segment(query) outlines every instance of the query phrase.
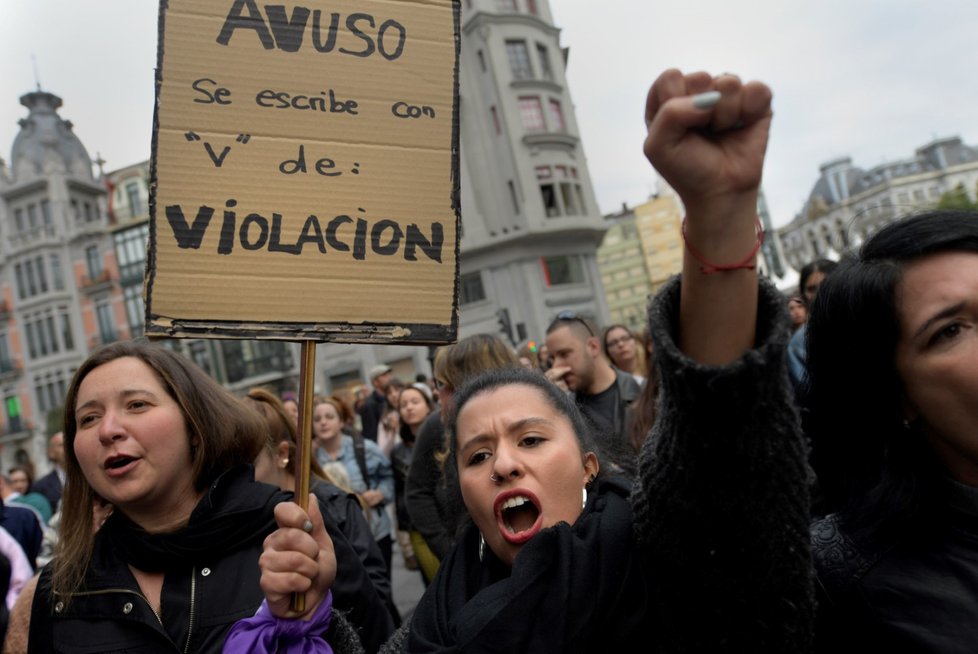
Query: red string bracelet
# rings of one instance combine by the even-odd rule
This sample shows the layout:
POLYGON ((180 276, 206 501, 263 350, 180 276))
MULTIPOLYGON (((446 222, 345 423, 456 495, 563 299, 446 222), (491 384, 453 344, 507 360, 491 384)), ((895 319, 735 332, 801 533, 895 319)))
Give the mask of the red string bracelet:
POLYGON ((756 220, 755 226, 757 234, 757 239, 754 247, 746 258, 734 264, 717 264, 708 260, 696 251, 690 244, 687 238, 686 231, 686 218, 684 217, 681 227, 681 232, 685 246, 689 253, 699 262, 703 264, 700 269, 703 274, 714 274, 712 273, 743 269, 752 270, 756 268, 756 258, 759 250, 763 243, 764 237, 764 231, 759 216, 756 220))

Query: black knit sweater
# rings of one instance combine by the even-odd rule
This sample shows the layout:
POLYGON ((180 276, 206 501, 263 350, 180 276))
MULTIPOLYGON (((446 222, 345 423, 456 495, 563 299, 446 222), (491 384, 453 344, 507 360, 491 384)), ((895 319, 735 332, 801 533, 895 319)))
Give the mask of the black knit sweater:
MULTIPOLYGON (((756 347, 728 366, 703 366, 687 358, 677 346, 680 283, 678 277, 666 285, 650 305, 650 328, 655 343, 660 389, 656 426, 641 450, 638 476, 631 497, 635 546, 650 587, 643 611, 640 650, 657 652, 802 653, 811 651, 814 616, 814 592, 808 532, 809 506, 807 452, 786 374, 785 353, 789 333, 782 295, 766 281, 761 281, 756 347)), ((404 625, 381 651, 403 652, 409 625, 404 625)), ((492 643, 480 643, 480 651, 494 651, 492 643)), ((509 620, 511 630, 539 628, 518 625, 509 620)))

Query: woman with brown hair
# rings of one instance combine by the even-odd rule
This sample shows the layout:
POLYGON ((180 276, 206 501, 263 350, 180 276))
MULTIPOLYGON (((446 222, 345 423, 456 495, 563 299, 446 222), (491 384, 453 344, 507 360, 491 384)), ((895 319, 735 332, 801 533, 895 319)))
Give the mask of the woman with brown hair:
POLYGON ((344 433, 342 417, 343 405, 336 397, 317 396, 313 401, 313 434, 316 458, 323 468, 335 463, 341 464, 350 478, 350 487, 367 506, 367 514, 372 534, 380 549, 390 578, 393 544, 391 519, 385 506, 394 500, 394 480, 390 462, 374 441, 344 433), (362 455, 358 452, 359 446, 363 446, 362 455))
MULTIPOLYGON (((265 599, 273 613, 307 617, 328 604, 320 600, 337 579, 334 547, 315 501, 305 513, 280 489, 253 482, 250 464, 263 446, 266 424, 187 359, 163 347, 131 341, 113 343, 95 351, 77 370, 67 391, 64 427, 66 474, 60 536, 53 560, 19 597, 6 644, 8 652, 28 649, 40 652, 67 651, 82 644, 90 651, 126 651, 131 650, 220 652, 233 622, 253 615, 265 599), (306 590, 313 591, 302 614, 288 611, 291 589, 280 590, 297 576, 306 580, 306 590), (111 506, 110 515, 100 524, 96 520, 100 507, 111 506)), ((388 616, 379 597, 374 598, 375 615, 388 616)), ((343 640, 335 628, 330 631, 330 642, 343 640)), ((355 556, 344 567, 360 566, 355 556)))
MULTIPOLYGON (((337 583, 348 583, 348 592, 356 593, 363 582, 362 578, 346 576, 343 580, 346 567, 340 556, 346 551, 337 542, 345 538, 369 576, 369 580, 391 613, 393 627, 400 619, 391 598, 391 586, 383 556, 374 539, 364 513, 365 508, 351 488, 346 488, 321 467, 314 457, 310 457, 310 490, 320 502, 327 528, 330 533, 337 551, 338 567, 337 583), (334 527, 342 536, 332 532, 334 527)), ((262 388, 254 388, 249 391, 243 401, 263 416, 268 426, 265 443, 254 463, 256 480, 276 486, 285 491, 295 488, 296 460, 296 430, 285 408, 275 395, 262 388)), ((379 624, 356 626, 366 628, 370 625, 372 632, 365 640, 366 647, 375 649, 383 640, 385 628, 382 619, 379 624)), ((333 583, 334 598, 337 597, 337 584, 333 583)), ((357 570, 357 566, 351 566, 351 570, 357 570)))
POLYGON ((644 344, 626 325, 616 324, 608 327, 603 332, 602 343, 604 351, 610 362, 617 368, 632 375, 639 384, 644 384, 649 373, 645 366, 644 353, 644 344))

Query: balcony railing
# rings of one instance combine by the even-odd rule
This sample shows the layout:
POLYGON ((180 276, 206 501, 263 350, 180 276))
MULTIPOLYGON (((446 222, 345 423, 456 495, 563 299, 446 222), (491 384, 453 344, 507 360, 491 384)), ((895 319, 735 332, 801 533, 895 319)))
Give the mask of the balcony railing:
POLYGON ((113 277, 111 272, 107 269, 101 271, 98 275, 94 277, 84 276, 80 282, 81 289, 87 292, 96 292, 104 289, 111 284, 113 277))

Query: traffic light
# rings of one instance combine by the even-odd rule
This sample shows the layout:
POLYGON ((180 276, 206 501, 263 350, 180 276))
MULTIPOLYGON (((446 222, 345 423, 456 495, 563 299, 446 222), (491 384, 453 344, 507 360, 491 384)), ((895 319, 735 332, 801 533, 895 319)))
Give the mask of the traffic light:
POLYGON ((508 339, 512 345, 513 342, 512 328, 508 309, 502 308, 496 311, 497 320, 500 332, 508 339))

